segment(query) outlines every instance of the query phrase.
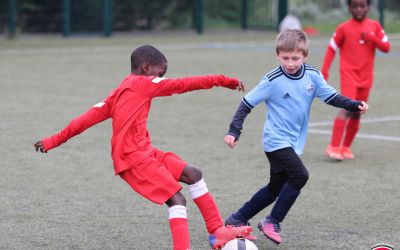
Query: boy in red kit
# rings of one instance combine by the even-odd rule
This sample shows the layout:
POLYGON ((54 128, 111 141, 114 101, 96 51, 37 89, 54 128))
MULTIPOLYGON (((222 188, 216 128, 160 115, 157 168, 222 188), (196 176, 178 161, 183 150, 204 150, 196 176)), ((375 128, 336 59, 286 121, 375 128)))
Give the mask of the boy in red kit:
POLYGON ((219 249, 227 242, 237 237, 246 237, 252 232, 251 227, 246 226, 238 228, 224 226, 218 208, 203 179, 201 171, 197 168, 188 164, 172 152, 164 152, 152 146, 149 133, 145 126, 153 97, 169 96, 201 89, 207 89, 217 86, 244 91, 244 87, 241 81, 221 75, 216 75, 169 79, 163 77, 167 70, 167 61, 164 55, 157 49, 147 44, 134 50, 131 55, 131 74, 126 77, 119 86, 110 93, 106 99, 90 108, 87 112, 71 121, 68 126, 55 135, 43 139, 34 144, 35 150, 45 153, 65 142, 72 137, 81 133, 90 127, 112 117, 113 134, 111 139, 112 151, 112 157, 116 174, 126 181, 135 191, 154 203, 168 205, 169 221, 174 250, 190 250, 190 244, 186 208, 186 199, 180 191, 182 187, 179 182, 187 183, 192 198, 198 207, 205 221, 206 227, 209 233, 210 244, 213 249, 219 249))
MULTIPOLYGON (((374 61, 376 48, 383 52, 388 52, 390 48, 390 44, 380 23, 367 17, 371 2, 370 0, 347 0, 348 8, 353 18, 344 22, 338 26, 330 41, 326 52, 321 71, 324 76, 325 80, 328 80, 329 70, 337 49, 340 49, 340 78, 341 94, 349 98, 366 102, 369 96, 370 89, 372 89, 374 61)), ((350 149, 350 147, 360 127, 360 113, 353 113, 342 109, 336 117, 334 121, 331 141, 325 152, 328 157, 336 160, 353 159, 354 156, 350 149)))

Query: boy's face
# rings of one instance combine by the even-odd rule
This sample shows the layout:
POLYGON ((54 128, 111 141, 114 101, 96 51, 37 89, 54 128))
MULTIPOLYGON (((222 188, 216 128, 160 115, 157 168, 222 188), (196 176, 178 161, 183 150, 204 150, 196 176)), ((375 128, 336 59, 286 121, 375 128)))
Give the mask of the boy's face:
POLYGON ((279 51, 277 58, 284 70, 289 74, 294 74, 300 69, 302 64, 304 63, 307 58, 303 53, 302 51, 297 50, 292 52, 288 51, 279 51))
POLYGON ((358 21, 361 21, 366 17, 369 10, 369 6, 367 0, 352 0, 348 8, 349 8, 349 11, 354 19, 358 21))

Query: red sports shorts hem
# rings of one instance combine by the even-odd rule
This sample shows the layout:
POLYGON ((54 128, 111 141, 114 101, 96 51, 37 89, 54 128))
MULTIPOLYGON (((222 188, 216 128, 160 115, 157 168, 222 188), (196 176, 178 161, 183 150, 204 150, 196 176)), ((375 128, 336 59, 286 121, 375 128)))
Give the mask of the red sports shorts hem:
POLYGON ((172 152, 164 152, 157 149, 148 157, 133 167, 120 173, 120 177, 126 181, 132 188, 135 191, 147 199, 158 204, 163 204, 179 191, 183 188, 179 183, 179 180, 183 170, 188 164, 172 152))
POLYGON ((371 88, 362 88, 346 84, 342 84, 341 87, 341 94, 346 97, 349 98, 360 101, 364 101, 367 102, 371 88))

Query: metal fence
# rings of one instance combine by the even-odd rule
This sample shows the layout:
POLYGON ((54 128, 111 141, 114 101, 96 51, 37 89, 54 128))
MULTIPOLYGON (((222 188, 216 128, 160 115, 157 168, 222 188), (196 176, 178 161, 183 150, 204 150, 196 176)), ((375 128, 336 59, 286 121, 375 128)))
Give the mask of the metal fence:
MULTIPOLYGON (((102 33, 107 36, 111 35, 111 31, 126 31, 144 29, 189 29, 193 28, 210 29, 276 29, 281 13, 280 4, 286 3, 287 12, 298 17, 304 24, 318 26, 322 29, 326 26, 333 26, 349 17, 347 6, 347 0, 10 0, 9 0, 0 0, 0 33, 6 34, 13 29, 16 34, 37 33, 60 33, 66 36, 78 33, 102 33)), ((394 32, 400 25, 400 0, 372 0, 372 7, 370 13, 371 18, 379 19, 389 26, 395 24, 394 32), (379 12, 379 7, 383 2, 385 6, 385 12, 379 12)))

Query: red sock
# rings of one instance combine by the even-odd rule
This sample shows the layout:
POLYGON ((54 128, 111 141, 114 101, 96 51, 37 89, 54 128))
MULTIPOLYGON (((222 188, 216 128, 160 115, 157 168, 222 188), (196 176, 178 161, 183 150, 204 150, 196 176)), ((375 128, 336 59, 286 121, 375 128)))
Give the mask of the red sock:
POLYGON ((343 146, 346 147, 350 147, 359 129, 360 125, 360 120, 359 118, 355 119, 350 118, 347 124, 345 138, 344 136, 343 146))
POLYGON ((198 207, 204 219, 206 225, 207 231, 211 234, 217 229, 223 226, 223 220, 221 216, 218 208, 212 196, 208 191, 206 184, 202 178, 200 181, 192 185, 189 185, 189 190, 194 201, 198 207))
POLYGON ((190 250, 190 240, 188 227, 188 223, 186 215, 186 207, 178 205, 169 208, 169 221, 171 233, 172 234, 173 248, 175 250, 190 250))
POLYGON ((195 199, 194 200, 194 201, 198 207, 205 221, 206 225, 207 231, 211 234, 217 229, 223 226, 223 220, 221 216, 218 208, 211 194, 207 192, 206 194, 195 199))
POLYGON ((333 147, 339 147, 341 143, 345 127, 346 120, 338 118, 337 117, 334 121, 332 132, 331 141, 330 145, 333 147))

